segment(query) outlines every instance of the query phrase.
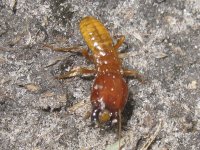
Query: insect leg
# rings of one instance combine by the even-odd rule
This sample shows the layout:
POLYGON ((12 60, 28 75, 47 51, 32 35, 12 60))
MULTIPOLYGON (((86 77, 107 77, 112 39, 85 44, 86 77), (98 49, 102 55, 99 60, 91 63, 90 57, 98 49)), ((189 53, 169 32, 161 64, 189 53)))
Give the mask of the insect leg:
POLYGON ((122 35, 115 45, 114 44, 114 49, 118 49, 124 42, 125 40, 125 36, 122 35))
POLYGON ((143 76, 140 75, 138 71, 134 70, 132 70, 124 69, 123 71, 123 75, 128 77, 132 77, 137 79, 141 82, 144 83, 144 79, 143 76))
POLYGON ((57 46, 57 48, 52 45, 48 44, 44 44, 43 47, 50 48, 51 50, 63 52, 79 52, 80 50, 80 46, 76 46, 67 48, 61 47, 58 48, 57 46))
POLYGON ((73 68, 73 69, 69 71, 64 73, 61 75, 54 77, 57 79, 64 79, 77 76, 84 75, 92 75, 97 72, 96 71, 96 70, 92 68, 87 68, 75 67, 77 68, 73 68))
POLYGON ((52 50, 62 52, 76 52, 80 53, 87 59, 91 61, 93 61, 93 59, 92 55, 90 55, 86 49, 80 46, 77 46, 65 48, 61 47, 63 48, 55 48, 54 46, 47 44, 46 44, 42 46, 45 46, 43 47, 50 48, 52 50))
MULTIPOLYGON (((128 47, 127 43, 123 42, 125 41, 125 36, 121 35, 117 42, 114 46, 115 51, 116 50, 123 44, 124 44, 128 47)), ((130 55, 126 52, 124 52, 120 51, 118 55, 120 59, 121 58, 124 58, 129 56, 130 55)))
POLYGON ((82 52, 81 52, 84 57, 90 61, 93 62, 93 60, 94 60, 92 55, 90 55, 86 49, 82 49, 82 52))

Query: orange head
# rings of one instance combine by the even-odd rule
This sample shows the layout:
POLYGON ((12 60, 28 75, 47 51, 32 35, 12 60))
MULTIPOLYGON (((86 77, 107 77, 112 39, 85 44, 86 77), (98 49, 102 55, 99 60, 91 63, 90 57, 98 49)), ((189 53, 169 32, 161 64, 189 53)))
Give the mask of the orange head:
POLYGON ((118 112, 122 111, 126 103, 128 94, 128 89, 127 85, 125 81, 120 73, 112 73, 109 72, 105 73, 98 73, 94 83, 91 96, 91 104, 92 102, 93 111, 91 116, 92 122, 96 122, 100 124, 112 124, 113 122, 118 120, 118 112))

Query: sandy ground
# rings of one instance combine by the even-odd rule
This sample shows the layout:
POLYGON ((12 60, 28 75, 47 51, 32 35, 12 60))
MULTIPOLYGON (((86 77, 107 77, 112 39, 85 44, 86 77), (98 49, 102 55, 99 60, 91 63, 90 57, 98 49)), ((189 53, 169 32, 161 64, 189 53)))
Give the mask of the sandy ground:
POLYGON ((86 114, 91 110, 89 99, 93 78, 83 77, 70 78, 62 81, 57 80, 53 77, 76 66, 91 66, 93 65, 78 54, 55 52, 43 47, 43 43, 51 43, 58 47, 66 47, 85 44, 80 34, 78 24, 81 18, 89 15, 94 16, 103 22, 113 36, 120 35, 125 35, 127 44, 122 47, 130 55, 123 60, 124 66, 136 69, 147 78, 147 84, 142 84, 135 80, 129 79, 128 83, 130 92, 127 106, 124 115, 128 122, 123 126, 121 144, 124 150, 142 149, 145 143, 155 134, 155 138, 150 143, 149 150, 200 150, 200 43, 200 0, 109 0, 56 0, 0 0, 0 125, 0 150, 28 150, 32 149, 36 150, 91 150, 108 149, 113 150, 117 149, 118 142, 117 129, 104 130, 90 126, 90 119, 85 119, 86 114))

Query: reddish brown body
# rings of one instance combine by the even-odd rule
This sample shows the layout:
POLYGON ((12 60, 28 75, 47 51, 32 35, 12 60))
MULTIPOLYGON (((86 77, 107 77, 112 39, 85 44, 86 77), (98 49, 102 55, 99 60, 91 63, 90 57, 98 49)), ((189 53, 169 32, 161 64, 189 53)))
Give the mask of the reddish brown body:
POLYGON ((122 111, 126 103, 128 94, 128 88, 126 83, 123 77, 123 71, 121 61, 118 56, 118 52, 114 44, 110 35, 104 25, 96 19, 92 17, 86 17, 81 20, 80 25, 80 30, 83 37, 88 46, 93 54, 93 60, 95 65, 96 71, 96 76, 92 90, 91 97, 91 101, 93 109, 92 116, 91 114, 92 121, 103 123, 112 122, 113 119, 118 119, 118 113, 122 111))

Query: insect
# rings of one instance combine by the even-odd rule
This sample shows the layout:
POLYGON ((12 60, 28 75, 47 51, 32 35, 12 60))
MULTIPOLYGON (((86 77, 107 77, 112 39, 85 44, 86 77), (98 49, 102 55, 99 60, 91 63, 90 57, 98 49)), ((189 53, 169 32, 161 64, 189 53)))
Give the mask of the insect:
POLYGON ((123 77, 128 76, 136 78, 142 81, 142 78, 136 70, 132 70, 124 69, 122 66, 121 58, 119 58, 119 54, 118 49, 123 43, 126 37, 122 36, 114 43, 108 31, 105 27, 100 21, 93 17, 87 16, 81 20, 79 25, 81 34, 92 54, 89 53, 86 49, 82 49, 78 47, 66 48, 54 48, 49 45, 45 45, 53 50, 67 52, 77 51, 81 52, 83 56, 84 56, 95 64, 95 68, 90 68, 84 67, 86 68, 77 67, 57 77, 58 79, 62 79, 80 75, 91 74, 96 74, 94 83, 92 87, 90 101, 91 99, 92 108, 91 119, 92 123, 99 124, 106 124, 111 125, 114 123, 119 121, 123 110, 127 101, 128 95, 128 87, 126 82, 123 77))

